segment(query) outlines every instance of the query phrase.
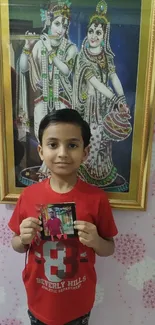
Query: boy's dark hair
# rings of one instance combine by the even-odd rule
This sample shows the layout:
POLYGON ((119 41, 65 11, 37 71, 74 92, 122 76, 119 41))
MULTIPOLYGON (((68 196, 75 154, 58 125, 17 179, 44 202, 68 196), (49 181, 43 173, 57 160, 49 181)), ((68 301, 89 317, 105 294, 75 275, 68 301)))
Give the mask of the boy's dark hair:
POLYGON ((42 145, 42 140, 43 134, 45 130, 50 124, 59 123, 67 123, 76 125, 80 127, 81 129, 82 136, 84 143, 84 148, 88 146, 90 142, 91 133, 90 128, 88 124, 75 109, 60 109, 48 114, 42 119, 39 127, 38 136, 40 144, 42 145))

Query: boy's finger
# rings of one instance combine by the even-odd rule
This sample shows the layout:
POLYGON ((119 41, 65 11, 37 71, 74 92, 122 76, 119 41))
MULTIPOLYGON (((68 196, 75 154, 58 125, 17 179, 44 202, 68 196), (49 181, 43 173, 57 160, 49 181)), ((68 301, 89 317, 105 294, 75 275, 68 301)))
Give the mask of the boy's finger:
POLYGON ((80 220, 76 220, 75 222, 74 220, 74 225, 80 226, 79 225, 81 226, 90 227, 94 224, 93 223, 85 221, 80 220))
POLYGON ((40 225, 33 222, 30 222, 23 226, 24 229, 32 228, 37 230, 40 231, 42 230, 42 226, 41 228, 40 225))
POLYGON ((29 234, 30 235, 34 233, 35 233, 35 232, 34 228, 24 228, 24 229, 21 234, 23 235, 21 236, 24 236, 29 234))
POLYGON ((31 225, 33 229, 40 231, 44 230, 43 229, 41 226, 34 223, 31 224, 33 225, 31 225))
POLYGON ((88 233, 88 227, 87 227, 84 225, 75 225, 74 228, 78 230, 83 232, 88 233))
POLYGON ((74 220, 74 225, 83 225, 87 223, 86 221, 80 220, 76 220, 75 222, 74 220))
POLYGON ((32 222, 37 224, 41 224, 41 220, 40 220, 37 218, 31 217, 26 220, 32 221, 32 222))
POLYGON ((88 233, 82 231, 78 231, 78 236, 83 239, 88 240, 88 233))
POLYGON ((22 225, 25 227, 32 227, 30 226, 34 227, 34 225, 41 225, 42 223, 42 221, 37 218, 31 217, 28 218, 24 220, 23 219, 22 225))
POLYGON ((42 227, 37 226, 39 227, 35 228, 31 227, 24 228, 23 233, 23 235, 28 234, 35 233, 37 231, 42 231, 43 230, 42 227))

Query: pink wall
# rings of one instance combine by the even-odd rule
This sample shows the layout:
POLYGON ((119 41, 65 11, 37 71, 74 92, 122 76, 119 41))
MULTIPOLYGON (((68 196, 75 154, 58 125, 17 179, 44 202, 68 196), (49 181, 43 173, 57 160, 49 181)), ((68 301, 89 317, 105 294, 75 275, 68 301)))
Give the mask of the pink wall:
MULTIPOLYGON (((147 212, 114 211, 114 215, 119 230, 119 234, 116 240, 116 251, 115 256, 105 259, 97 258, 97 264, 98 282, 95 306, 92 315, 90 325, 142 325, 150 325, 154 324, 155 318, 155 142, 153 142, 153 152, 151 173, 149 190, 148 207, 147 212)), ((21 279, 21 273, 24 263, 24 256, 13 252, 10 246, 10 241, 11 235, 7 227, 7 223, 14 208, 10 206, 0 205, 0 301, 0 325, 27 325, 29 324, 26 312, 26 301, 25 294, 21 279)))

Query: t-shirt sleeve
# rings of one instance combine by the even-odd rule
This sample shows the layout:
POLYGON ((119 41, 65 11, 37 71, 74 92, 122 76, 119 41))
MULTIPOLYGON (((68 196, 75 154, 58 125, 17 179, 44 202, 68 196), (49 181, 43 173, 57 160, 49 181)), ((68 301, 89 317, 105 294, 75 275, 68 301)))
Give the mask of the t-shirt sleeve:
POLYGON ((118 232, 114 219, 110 205, 106 194, 104 192, 103 195, 100 200, 98 216, 98 222, 97 226, 99 235, 103 238, 108 238, 116 236, 118 232))
POLYGON ((20 235, 20 225, 23 220, 27 217, 26 214, 25 206, 24 201, 24 196, 22 193, 21 196, 19 198, 15 207, 15 209, 8 224, 9 228, 15 233, 18 235, 20 235))

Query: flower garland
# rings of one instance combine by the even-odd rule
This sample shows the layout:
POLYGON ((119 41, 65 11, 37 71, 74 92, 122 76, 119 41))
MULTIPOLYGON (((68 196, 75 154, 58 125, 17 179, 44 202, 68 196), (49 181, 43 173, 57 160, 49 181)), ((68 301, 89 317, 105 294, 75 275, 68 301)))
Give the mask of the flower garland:
MULTIPOLYGON (((42 47, 41 52, 42 72, 43 89, 43 93, 44 111, 45 115, 50 111, 55 108, 56 110, 60 109, 59 93, 60 83, 60 76, 59 78, 60 70, 55 66, 53 66, 53 85, 52 83, 53 89, 49 84, 49 70, 51 71, 51 64, 49 69, 49 55, 47 52, 47 50, 43 44, 42 47), (50 102, 52 101, 53 103, 53 107, 51 108, 50 102)), ((64 37, 60 45, 57 49, 57 51, 56 55, 59 60, 63 62, 64 57, 67 44, 68 40, 64 37)))

